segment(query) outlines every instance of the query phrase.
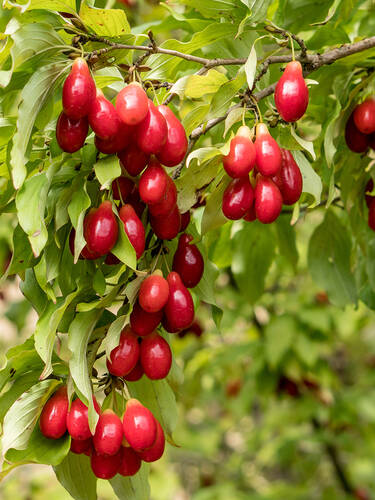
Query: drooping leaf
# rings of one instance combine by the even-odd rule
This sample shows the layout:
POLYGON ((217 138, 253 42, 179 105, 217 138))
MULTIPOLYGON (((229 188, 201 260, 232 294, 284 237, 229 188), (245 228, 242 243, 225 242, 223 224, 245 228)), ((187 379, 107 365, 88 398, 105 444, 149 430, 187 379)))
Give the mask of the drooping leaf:
POLYGON ((129 477, 124 477, 118 474, 114 478, 109 481, 115 493, 119 500, 149 500, 150 496, 150 489, 148 481, 149 464, 143 462, 140 470, 136 475, 129 477))
POLYGON ((91 469, 90 462, 90 458, 83 454, 78 455, 74 453, 69 453, 61 463, 53 468, 58 480, 75 500, 96 500, 96 486, 97 480, 91 469))

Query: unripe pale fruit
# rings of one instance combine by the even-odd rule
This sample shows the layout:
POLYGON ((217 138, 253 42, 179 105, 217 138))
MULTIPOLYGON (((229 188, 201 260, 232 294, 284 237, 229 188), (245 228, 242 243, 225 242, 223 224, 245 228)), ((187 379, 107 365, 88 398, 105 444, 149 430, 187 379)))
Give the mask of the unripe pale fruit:
POLYGON ((255 210, 257 218, 261 223, 267 224, 273 222, 280 215, 282 207, 282 196, 279 189, 271 179, 258 175, 255 190, 255 210))
POLYGON ((99 417, 93 440, 94 447, 97 453, 104 455, 116 455, 120 450, 123 438, 123 431, 121 419, 110 409, 106 409, 99 417))
POLYGON ((181 232, 185 231, 188 226, 190 222, 190 211, 184 212, 186 213, 181 214, 181 220, 179 232, 181 232))
POLYGON ((132 448, 123 446, 121 450, 121 461, 120 466, 118 472, 121 475, 126 477, 135 475, 139 470, 141 466, 141 458, 137 454, 132 448))
POLYGON ((142 174, 139 183, 139 193, 142 200, 147 204, 155 204, 161 202, 166 192, 168 181, 168 176, 163 168, 157 160, 153 160, 142 174))
POLYGON ((118 93, 116 100, 116 108, 120 118, 126 125, 133 126, 137 125, 145 119, 148 112, 148 98, 146 92, 143 90, 141 85, 136 82, 132 82, 118 93))
POLYGON ((169 329, 175 332, 189 327, 194 319, 194 304, 190 293, 183 283, 178 273, 173 271, 168 275, 167 279, 170 291, 167 303, 164 309, 164 313, 169 329))
POLYGON ((158 217, 150 216, 150 220, 151 226, 153 230, 157 237, 163 240, 170 240, 176 237, 179 232, 181 224, 181 215, 176 204, 170 213, 166 215, 158 217))
POLYGON ((172 362, 172 355, 170 347, 167 341, 155 332, 142 339, 140 351, 140 359, 145 375, 152 380, 157 380, 165 378, 168 374, 170 370, 172 362))
POLYGON ((121 164, 129 174, 134 177, 140 174, 148 164, 151 155, 149 155, 140 150, 136 143, 132 142, 122 151, 118 153, 121 164))
POLYGON ((105 154, 115 154, 125 149, 133 138, 133 130, 125 124, 121 122, 119 126, 118 132, 113 136, 107 139, 102 139, 95 135, 95 145, 97 149, 101 152, 105 154))
POLYGON ((255 142, 256 156, 256 165, 257 169, 262 175, 269 176, 275 175, 279 170, 281 166, 281 152, 277 143, 269 133, 267 127, 264 123, 259 123, 256 128, 256 138, 255 142))
POLYGON ((307 86, 303 76, 302 65, 297 61, 292 61, 287 64, 283 74, 277 83, 274 94, 276 107, 281 117, 287 122, 294 122, 301 118, 304 115, 308 105, 309 95, 307 86))
POLYGON ((85 454, 89 456, 90 456, 92 448, 92 439, 90 436, 90 438, 83 440, 77 440, 72 438, 71 441, 70 451, 71 451, 76 454, 85 454))
POLYGON ((375 132, 375 97, 371 97, 366 99, 363 103, 356 107, 353 113, 354 122, 357 128, 361 133, 366 134, 370 134, 375 132))
POLYGON ((124 225, 124 229, 136 253, 136 258, 139 259, 142 255, 144 251, 145 245, 145 230, 142 222, 137 215, 134 209, 130 204, 126 204, 121 208, 119 212, 119 216, 122 221, 124 225))
POLYGON ((136 138, 139 147, 145 154, 156 154, 161 151, 162 148, 166 142, 168 130, 164 116, 160 113, 151 100, 149 100, 148 107, 148 112, 145 118, 137 127, 136 138))
POLYGON ((137 337, 131 329, 130 327, 125 327, 121 334, 119 345, 111 351, 110 359, 107 359, 107 367, 110 373, 113 375, 121 377, 129 373, 135 366, 139 357, 140 350, 137 337))
POLYGON ((91 128, 98 137, 105 140, 110 138, 118 134, 120 127, 120 121, 116 109, 110 101, 106 98, 101 90, 97 90, 96 97, 91 106, 88 117, 91 128))
POLYGON ((228 155, 223 157, 223 166, 228 175, 233 178, 240 178, 248 175, 255 164, 255 155, 256 157, 255 147, 251 139, 250 129, 246 126, 241 126, 236 135, 231 141, 230 146, 230 151, 228 155))
POLYGON ((77 120, 88 115, 89 113, 96 94, 96 90, 95 83, 91 75, 86 62, 83 58, 77 58, 74 62, 71 70, 63 85, 62 100, 64 113, 72 119, 77 120))
POLYGON ((140 362, 140 360, 139 359, 136 365, 131 372, 124 376, 123 378, 127 381, 136 381, 140 379, 143 375, 144 373, 143 368, 140 362))
POLYGON ((91 467, 93 472, 96 477, 103 479, 110 479, 114 477, 117 473, 119 469, 121 462, 121 448, 116 455, 106 455, 98 454, 94 449, 91 455, 91 467))
POLYGON ((156 420, 150 410, 144 406, 137 400, 132 398, 127 401, 126 407, 123 418, 123 429, 125 438, 131 447, 136 451, 143 451, 150 448, 155 442, 157 434, 157 427, 156 420))
POLYGON ((353 113, 352 113, 349 118, 346 124, 345 131, 345 137, 346 143, 349 149, 356 153, 362 153, 366 151, 369 145, 369 136, 362 133, 358 130, 354 122, 353 113))
POLYGON ((138 297, 139 303, 143 310, 149 313, 155 313, 162 310, 167 302, 169 294, 169 288, 167 280, 157 273, 155 273, 145 279, 141 284, 138 297))
POLYGON ((368 215, 368 225, 374 232, 375 230, 375 197, 371 202, 369 206, 368 215))
POLYGON ((118 236, 118 224, 112 209, 112 205, 110 201, 104 201, 98 208, 90 210, 83 223, 84 229, 84 236, 87 243, 87 246, 90 252, 101 256, 107 254, 116 244, 118 236))
POLYGON ((112 191, 114 200, 122 200, 123 203, 125 203, 127 199, 136 187, 134 181, 127 177, 122 176, 115 179, 112 183, 112 191))
POLYGON ((137 453, 142 460, 146 462, 153 462, 159 460, 162 456, 164 452, 165 446, 165 439, 164 432, 159 422, 156 419, 157 427, 157 434, 155 442, 150 449, 137 453))
POLYGON ((88 133, 88 123, 87 116, 76 120, 69 118, 66 114, 62 112, 58 119, 56 127, 56 138, 60 148, 64 151, 70 153, 74 153, 83 147, 88 133))
POLYGON ((156 108, 162 114, 165 119, 167 127, 167 139, 157 156, 160 162, 168 167, 172 167, 178 165, 184 158, 188 147, 188 143, 184 127, 174 114, 171 109, 164 105, 160 105, 156 108))
MULTIPOLYGON (((88 407, 77 397, 72 403, 66 419, 67 429, 72 439, 77 440, 88 440, 92 435, 89 427, 88 416, 88 407)), ((93 398, 94 405, 95 409, 98 414, 100 413, 100 408, 95 398, 93 398)))
POLYGON ((173 259, 173 271, 176 271, 180 276, 182 281, 187 288, 192 288, 198 285, 202 277, 204 270, 204 260, 197 246, 189 243, 194 239, 191 235, 186 234, 182 234, 179 239, 178 246, 173 259))
POLYGON ((290 151, 281 148, 282 158, 282 164, 279 171, 272 179, 278 187, 282 195, 284 205, 292 205, 298 201, 302 193, 303 183, 301 172, 290 151))
POLYGON ((42 434, 46 437, 52 439, 59 439, 64 435, 67 429, 66 424, 66 418, 67 416, 69 403, 67 395, 67 390, 66 386, 63 386, 54 393, 44 406, 40 416, 39 424, 42 434))
POLYGON ((150 205, 149 210, 151 215, 155 217, 159 217, 167 215, 171 212, 176 205, 177 201, 177 189, 172 179, 168 175, 167 180, 167 186, 164 194, 159 202, 154 204, 150 205))
POLYGON ((160 323, 162 318, 162 310, 152 313, 147 312, 140 306, 138 300, 134 306, 132 312, 130 316, 130 325, 132 329, 137 335, 142 336, 148 335, 154 331, 160 323))
POLYGON ((228 219, 233 220, 241 219, 253 203, 254 193, 252 186, 248 177, 243 177, 241 178, 232 180, 225 190, 223 195, 222 208, 223 213, 228 219))

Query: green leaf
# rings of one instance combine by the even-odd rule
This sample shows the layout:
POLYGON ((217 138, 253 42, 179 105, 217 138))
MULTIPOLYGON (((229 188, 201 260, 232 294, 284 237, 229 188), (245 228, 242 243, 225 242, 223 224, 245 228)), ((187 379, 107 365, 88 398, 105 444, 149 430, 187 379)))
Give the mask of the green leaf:
POLYGON ((226 177, 219 179, 215 179, 215 187, 208 200, 205 207, 203 214, 201 225, 201 234, 204 235, 209 231, 225 224, 227 221, 222 211, 222 202, 223 194, 230 180, 226 177))
POLYGON ((209 260, 205 259, 204 272, 200 282, 194 289, 194 291, 198 296, 201 300, 207 303, 215 305, 216 301, 214 290, 216 279, 218 278, 219 272, 218 268, 209 260))
POLYGON ((71 13, 76 13, 76 4, 75 0, 30 0, 28 4, 26 4, 26 10, 39 9, 45 9, 53 11, 59 11, 71 13))
POLYGON ((245 85, 246 81, 246 77, 245 68, 241 67, 234 79, 229 81, 222 85, 211 101, 210 110, 208 114, 207 119, 208 120, 222 116, 227 110, 230 106, 234 98, 240 89, 245 85))
POLYGON ((252 47, 249 55, 247 60, 245 64, 245 70, 247 82, 249 89, 252 89, 257 65, 257 54, 255 48, 255 42, 252 47))
POLYGON ((316 155, 314 149, 314 145, 312 141, 308 141, 298 136, 293 126, 290 128, 291 134, 293 137, 302 148, 309 152, 311 156, 314 161, 316 160, 316 155))
POLYGON ((315 200, 313 206, 317 205, 321 201, 322 183, 321 179, 319 176, 313 169, 311 165, 302 152, 298 151, 292 151, 293 156, 300 169, 303 179, 303 192, 307 193, 312 194, 315 200))
POLYGON ((74 262, 76 263, 82 250, 86 244, 83 234, 83 223, 86 211, 91 205, 91 200, 87 193, 86 183, 85 179, 80 178, 76 181, 82 185, 74 192, 68 207, 68 211, 72 224, 75 229, 74 252, 74 262))
POLYGON ((101 269, 99 267, 98 270, 97 268, 93 277, 93 287, 96 293, 97 293, 102 296, 104 295, 106 288, 106 282, 105 277, 101 269))
POLYGON ((291 348, 298 333, 295 320, 290 316, 281 316, 279 317, 274 317, 266 327, 265 330, 266 345, 265 343, 266 357, 271 367, 274 368, 278 365, 287 351, 291 348))
POLYGON ((117 243, 111 251, 119 260, 128 266, 132 269, 136 269, 137 264, 136 253, 125 231, 123 222, 119 218, 118 222, 119 230, 117 243))
POLYGON ((121 169, 118 157, 116 156, 106 156, 108 157, 99 160, 94 166, 96 176, 99 181, 101 185, 101 190, 109 189, 111 185, 113 180, 120 176, 121 176, 121 169))
POLYGON ((149 500, 150 496, 150 489, 148 481, 149 465, 143 462, 140 470, 136 475, 129 477, 124 477, 118 474, 114 478, 109 481, 113 489, 115 494, 119 500, 149 500))
POLYGON ((221 86, 228 81, 228 78, 222 73, 214 69, 210 69, 205 75, 192 75, 188 78, 186 83, 184 92, 185 96, 194 99, 198 99, 208 94, 216 93, 221 86))
POLYGON ((96 486, 97 480, 91 469, 90 458, 83 454, 78 455, 73 453, 68 453, 64 460, 58 466, 54 467, 54 471, 58 480, 62 485, 75 500, 96 500, 96 486))
POLYGON ((121 332, 129 321, 128 319, 129 315, 122 315, 117 318, 111 325, 102 344, 104 349, 105 349, 107 358, 109 358, 111 352, 119 343, 121 332))
POLYGON ((32 305, 38 314, 39 316, 44 309, 46 305, 46 295, 42 290, 37 282, 33 269, 27 269, 25 275, 24 281, 21 281, 20 286, 21 291, 26 298, 32 305))
POLYGON ((130 27, 124 10, 120 9, 102 9, 89 7, 86 2, 82 2, 81 5, 79 15, 83 23, 94 31, 98 35, 112 37, 118 37, 130 33, 130 27))
POLYGON ((0 422, 2 422, 6 413, 13 404, 21 395, 27 391, 34 385, 39 381, 40 369, 28 372, 20 376, 11 384, 6 392, 1 395, 0 400, 0 422))
POLYGON ((290 215, 282 215, 278 217, 275 223, 280 254, 284 256, 290 263, 295 270, 298 262, 298 253, 296 245, 296 234, 293 228, 290 223, 290 215))
POLYGON ((243 112, 243 108, 241 107, 234 107, 228 114, 225 120, 224 138, 226 136, 228 132, 234 124, 242 120, 243 112))

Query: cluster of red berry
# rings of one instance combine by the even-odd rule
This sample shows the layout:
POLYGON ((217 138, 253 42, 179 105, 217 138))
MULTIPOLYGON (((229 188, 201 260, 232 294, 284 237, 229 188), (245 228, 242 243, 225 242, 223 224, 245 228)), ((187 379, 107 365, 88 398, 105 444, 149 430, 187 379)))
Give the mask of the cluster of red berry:
POLYGON ((128 399, 122 420, 116 413, 109 409, 102 411, 94 397, 93 400, 95 409, 99 416, 94 435, 90 431, 87 406, 78 398, 73 401, 70 406, 66 386, 62 386, 47 402, 41 413, 39 423, 42 434, 49 439, 60 439, 67 431, 71 438, 71 452, 79 454, 85 454, 91 457, 91 466, 94 473, 98 478, 110 479, 118 473, 124 476, 131 476, 137 473, 141 466, 141 461, 152 462, 160 459, 163 454, 165 446, 165 438, 163 429, 150 410, 145 407, 136 399, 128 399))

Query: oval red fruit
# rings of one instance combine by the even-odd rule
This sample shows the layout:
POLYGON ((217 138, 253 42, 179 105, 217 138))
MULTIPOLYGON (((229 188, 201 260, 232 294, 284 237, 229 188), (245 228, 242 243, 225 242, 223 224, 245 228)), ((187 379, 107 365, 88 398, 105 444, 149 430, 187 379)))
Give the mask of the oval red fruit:
POLYGON ((125 149, 118 153, 121 164, 129 174, 134 177, 140 174, 148 164, 150 157, 151 156, 140 150, 136 143, 132 142, 125 149))
POLYGON ((156 108, 162 114, 165 119, 167 127, 167 139, 157 156, 160 162, 168 167, 172 167, 178 165, 183 159, 187 151, 188 143, 184 127, 174 114, 171 109, 164 105, 160 105, 156 108))
POLYGON ((152 313, 147 312, 140 306, 138 300, 134 306, 132 312, 130 316, 130 325, 132 329, 137 335, 142 336, 148 335, 154 331, 160 323, 162 318, 162 310, 152 313))
POLYGON ((262 175, 269 176, 275 175, 281 167, 281 152, 277 143, 269 133, 267 127, 264 123, 259 123, 256 128, 256 138, 255 142, 256 156, 256 163, 257 169, 262 175))
POLYGON ((271 179, 258 175, 255 190, 255 210, 257 218, 261 223, 267 224, 273 222, 280 214, 282 207, 282 197, 279 189, 271 179))
POLYGON ((143 375, 144 374, 142 366, 140 362, 140 360, 139 359, 136 365, 131 372, 124 376, 123 378, 127 381, 136 381, 140 379, 143 375))
POLYGON ((141 284, 138 297, 139 303, 143 310, 149 313, 155 313, 159 311, 164 307, 167 302, 169 294, 169 288, 167 280, 157 272, 146 278, 141 284))
POLYGON ((127 125, 134 126, 138 124, 144 120, 148 112, 148 98, 146 93, 138 82, 133 82, 121 90, 116 97, 116 108, 121 120, 127 125))
POLYGON ((375 97, 369 97, 365 101, 355 108, 353 115, 355 125, 360 132, 364 134, 370 134, 375 132, 375 97))
POLYGON ((167 279, 170 291, 168 300, 164 310, 167 324, 169 329, 173 330, 173 332, 184 329, 190 326, 194 319, 194 304, 190 293, 183 283, 178 273, 173 271, 168 275, 167 279))
POLYGON ((106 409, 99 417, 93 439, 94 447, 97 453, 105 455, 116 455, 120 450, 123 438, 123 431, 121 419, 110 409, 106 409))
POLYGON ((45 437, 52 439, 58 439, 64 435, 67 429, 66 424, 66 418, 67 416, 69 403, 67 395, 67 388, 64 386, 57 390, 44 406, 41 413, 39 422, 40 430, 45 437))
POLYGON ((91 455, 91 467, 93 472, 96 477, 103 479, 110 479, 114 477, 117 473, 120 467, 122 454, 120 449, 115 455, 106 455, 98 454, 94 449, 91 455))
POLYGON ((92 439, 90 436, 90 438, 83 440, 77 440, 72 438, 71 440, 71 444, 70 449, 73 453, 78 454, 91 454, 92 444, 92 439))
POLYGON ((255 164, 255 155, 256 157, 255 147, 251 139, 251 134, 250 129, 246 126, 241 126, 236 135, 231 141, 229 154, 223 157, 223 166, 228 175, 233 178, 240 178, 248 175, 254 166, 255 164))
POLYGON ((224 191, 222 203, 222 209, 224 216, 231 220, 236 220, 241 219, 253 203, 254 193, 252 186, 248 177, 243 177, 238 179, 233 179, 224 191))
POLYGON ((140 196, 143 201, 148 204, 155 204, 161 202, 164 195, 165 195, 168 183, 168 176, 163 168, 157 160, 153 160, 142 174, 139 183, 139 187, 138 187, 140 196))
POLYGON ((284 205, 292 205, 298 201, 302 193, 303 183, 301 172, 290 151, 281 148, 282 158, 282 163, 279 171, 272 179, 281 191, 284 205))
POLYGON ((145 462, 153 462, 159 460, 162 456, 164 452, 165 446, 165 439, 164 432, 159 422, 156 419, 157 427, 157 434, 155 442, 150 449, 146 450, 142 452, 138 452, 138 456, 145 462))
POLYGON ((96 209, 91 209, 84 219, 84 236, 87 243, 87 246, 90 252, 101 256, 107 254, 113 248, 117 241, 118 235, 118 226, 116 218, 112 210, 112 205, 110 201, 105 201, 96 209))
POLYGON ((120 121, 116 109, 110 101, 106 98, 101 90, 97 90, 96 97, 91 106, 88 117, 90 126, 96 135, 102 139, 108 139, 118 134, 120 127, 120 121))
POLYGON ((73 153, 83 147, 88 133, 88 123, 87 116, 76 120, 70 118, 62 112, 58 119, 56 127, 56 138, 59 146, 64 152, 73 153))
POLYGON ((166 121, 163 115, 160 113, 151 100, 149 100, 148 112, 145 118, 137 127, 136 141, 139 147, 145 154, 157 154, 166 143, 168 131, 166 121))
POLYGON ((129 373, 135 366, 139 357, 140 350, 137 337, 131 329, 130 327, 125 327, 121 334, 120 338, 119 345, 111 351, 110 359, 107 359, 107 367, 110 373, 113 375, 121 377, 129 373))
POLYGON ((150 205, 149 210, 151 215, 157 217, 168 215, 173 209, 176 205, 177 201, 177 189, 172 179, 168 175, 167 180, 167 186, 164 194, 161 200, 157 203, 150 205))
POLYGON ((181 220, 179 232, 181 232, 185 231, 188 226, 190 222, 190 211, 188 211, 186 212, 181 214, 181 220))
POLYGON ((356 153, 362 153, 366 151, 369 145, 369 136, 362 133, 358 130, 354 122, 353 113, 352 113, 349 118, 346 124, 345 131, 345 137, 346 143, 349 149, 356 153))
POLYGON ((187 288, 192 288, 198 285, 202 277, 204 270, 204 261, 201 253, 196 245, 190 243, 193 239, 192 235, 182 234, 179 239, 178 246, 173 259, 173 271, 176 271, 180 276, 182 281, 187 288))
POLYGON ((135 183, 130 178, 121 176, 115 179, 112 183, 112 191, 114 200, 121 200, 124 204, 128 198, 135 188, 135 183))
POLYGON ((135 475, 139 470, 141 466, 141 458, 137 454, 132 448, 123 446, 121 450, 121 461, 120 466, 118 472, 121 475, 126 477, 135 475))
POLYGON ((95 145, 97 149, 101 152, 105 154, 114 154, 118 153, 127 147, 131 140, 132 140, 133 132, 130 127, 120 122, 119 128, 117 133, 113 136, 107 139, 103 139, 95 135, 95 145))
POLYGON ((179 232, 181 224, 181 215, 177 205, 175 205, 171 212, 167 215, 158 217, 150 216, 150 223, 153 230, 156 235, 159 239, 166 240, 170 240, 176 237, 179 232))
POLYGON ((155 442, 157 434, 157 426, 155 418, 149 409, 144 406, 137 400, 132 398, 127 401, 126 407, 123 418, 123 429, 125 438, 131 447, 136 451, 143 451, 151 447, 155 442))
POLYGON ((76 120, 84 117, 88 115, 95 97, 96 91, 95 83, 91 75, 86 62, 83 58, 77 58, 74 62, 71 70, 63 85, 62 100, 64 113, 71 118, 76 120))
POLYGON ((287 122, 294 122, 301 118, 304 115, 308 105, 309 98, 309 94, 307 86, 303 76, 302 65, 297 61, 292 61, 287 64, 283 74, 277 83, 274 94, 276 107, 281 117, 287 122))
POLYGON ((155 332, 142 339, 140 351, 140 359, 145 375, 152 380, 157 380, 165 378, 168 374, 170 370, 172 362, 172 353, 169 345, 164 338, 155 332))
POLYGON ((145 230, 142 222, 137 215, 134 209, 130 204, 126 204, 121 208, 119 212, 119 216, 122 221, 124 225, 124 229, 136 253, 136 258, 139 259, 142 255, 144 251, 145 245, 145 230))
MULTIPOLYGON (((66 419, 67 429, 72 439, 77 440, 85 440, 90 439, 92 435, 89 427, 88 416, 88 407, 77 397, 72 403, 66 419)), ((100 410, 99 405, 94 397, 94 406, 97 413, 99 414, 100 410)))

